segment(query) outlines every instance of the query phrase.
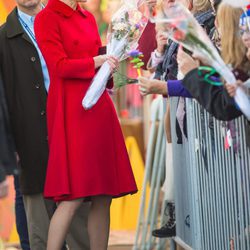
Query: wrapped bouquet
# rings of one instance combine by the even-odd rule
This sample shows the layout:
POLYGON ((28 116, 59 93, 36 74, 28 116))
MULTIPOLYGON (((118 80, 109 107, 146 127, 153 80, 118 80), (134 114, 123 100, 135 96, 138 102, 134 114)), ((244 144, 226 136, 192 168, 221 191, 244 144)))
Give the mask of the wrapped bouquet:
MULTIPOLYGON (((128 52, 134 49, 138 46, 138 41, 146 25, 148 20, 139 9, 137 1, 126 1, 120 8, 113 16, 111 22, 109 26, 107 37, 108 44, 107 45, 107 54, 114 56, 120 61, 125 60, 128 56, 128 52)), ((83 99, 82 104, 85 109, 89 109, 94 106, 100 97, 103 93, 106 87, 106 85, 111 73, 111 70, 109 65, 106 61, 100 68, 93 80, 83 99)))
MULTIPOLYGON (((129 77, 128 76, 123 74, 118 71, 113 75, 114 79, 114 91, 118 90, 121 87, 126 86, 130 84, 134 84, 138 83, 138 79, 129 77)), ((134 65, 133 66, 137 71, 137 75, 138 77, 141 76, 141 68, 144 64, 144 63, 141 58, 145 57, 144 56, 143 53, 138 50, 133 50, 128 53, 128 55, 130 60, 130 64, 134 65)))
MULTIPOLYGON (((217 70, 227 83, 232 84, 236 84, 236 79, 234 75, 224 62, 220 56, 217 50, 212 43, 203 29, 198 23, 191 13, 182 5, 176 4, 171 7, 165 10, 166 16, 163 18, 153 17, 151 22, 162 23, 166 23, 166 36, 170 38, 198 56, 204 59, 205 62, 210 65, 217 70)), ((246 117, 250 120, 250 101, 245 93, 242 88, 237 88, 235 99, 237 104, 246 117)))

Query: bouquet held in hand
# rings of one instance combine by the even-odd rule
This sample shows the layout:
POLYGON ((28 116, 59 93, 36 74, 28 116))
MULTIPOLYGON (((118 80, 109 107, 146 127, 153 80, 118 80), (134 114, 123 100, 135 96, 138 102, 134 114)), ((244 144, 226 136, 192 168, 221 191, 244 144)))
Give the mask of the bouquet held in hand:
MULTIPOLYGON (((178 4, 174 4, 173 6, 165 10, 166 17, 162 18, 156 17, 152 18, 152 22, 161 23, 166 23, 166 36, 170 38, 174 41, 180 44, 187 49, 192 52, 199 57, 204 59, 205 62, 215 68, 218 73, 224 78, 227 83, 232 84, 236 84, 236 79, 234 75, 228 67, 224 62, 220 56, 218 52, 205 32, 190 12, 182 5, 178 4)), ((235 100, 240 109, 244 113, 248 120, 250 120, 250 102, 246 94, 242 88, 237 88, 235 100)))
MULTIPOLYGON (((132 2, 130 1, 123 4, 117 12, 113 16, 111 22, 109 26, 107 37, 108 44, 107 45, 107 54, 114 56, 120 61, 125 60, 128 56, 128 52, 134 49, 138 46, 138 41, 148 21, 141 11, 138 10, 137 3, 136 1, 132 2)), ((87 110, 94 106, 97 102, 105 90, 107 82, 110 77, 111 71, 109 64, 106 61, 100 68, 93 80, 82 102, 83 107, 87 110)))

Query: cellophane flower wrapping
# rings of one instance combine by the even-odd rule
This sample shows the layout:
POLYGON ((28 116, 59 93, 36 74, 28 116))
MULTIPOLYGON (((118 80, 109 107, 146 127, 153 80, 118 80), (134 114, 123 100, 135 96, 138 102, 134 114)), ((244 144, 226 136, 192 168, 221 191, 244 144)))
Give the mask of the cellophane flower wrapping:
MULTIPOLYGON (((227 83, 232 84, 236 84, 236 79, 234 75, 229 68, 224 62, 218 52, 209 38, 203 29, 199 24, 191 13, 183 5, 179 4, 174 4, 173 6, 163 11, 165 12, 165 18, 152 17, 152 22, 159 23, 165 23, 166 27, 166 36, 178 43, 190 51, 204 59, 210 65, 217 70, 227 83)), ((242 88, 238 87, 236 91, 235 100, 240 109, 244 113, 248 120, 250 120, 250 102, 246 94, 242 88)))
MULTIPOLYGON (((107 54, 114 56, 120 61, 125 60, 128 56, 128 52, 132 50, 137 48, 139 39, 142 34, 147 23, 148 19, 139 9, 137 1, 131 0, 124 2, 117 12, 113 16, 110 23, 107 36, 107 54)), ((83 108, 87 110, 94 106, 97 102, 105 90, 106 86, 111 74, 111 69, 108 63, 106 61, 101 67, 93 79, 92 82, 82 101, 83 108)))

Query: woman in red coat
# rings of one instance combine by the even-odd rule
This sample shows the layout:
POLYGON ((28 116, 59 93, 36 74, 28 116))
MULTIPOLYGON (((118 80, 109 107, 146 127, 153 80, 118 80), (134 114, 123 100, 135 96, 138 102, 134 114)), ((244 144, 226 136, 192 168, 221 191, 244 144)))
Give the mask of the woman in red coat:
POLYGON ((98 51, 101 45, 96 23, 93 16, 85 10, 81 9, 77 2, 84 2, 84 0, 50 0, 45 9, 35 19, 35 31, 38 44, 42 52, 47 64, 51 80, 47 105, 48 135, 50 152, 44 193, 45 197, 53 199, 59 203, 58 207, 51 221, 48 240, 48 250, 60 250, 69 226, 75 211, 84 200, 91 200, 91 207, 89 217, 88 226, 91 249, 107 249, 109 230, 109 218, 110 206, 112 198, 135 193, 137 189, 116 112, 111 99, 106 91, 102 95, 97 104, 90 110, 84 110, 81 104, 84 96, 98 68, 107 60, 114 69, 118 62, 114 57, 98 56, 98 51))

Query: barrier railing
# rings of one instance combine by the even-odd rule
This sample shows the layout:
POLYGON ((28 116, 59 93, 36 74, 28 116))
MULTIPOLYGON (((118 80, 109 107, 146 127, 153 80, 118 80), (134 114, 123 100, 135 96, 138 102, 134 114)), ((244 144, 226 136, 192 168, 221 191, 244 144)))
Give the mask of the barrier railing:
MULTIPOLYGON (((164 134, 164 107, 161 98, 153 101, 151 108, 151 126, 147 148, 147 155, 146 159, 144 181, 139 214, 136 235, 133 250, 149 250, 154 248, 161 249, 165 249, 161 247, 165 245, 165 241, 156 241, 156 238, 152 237, 152 232, 157 226, 158 222, 158 218, 159 196, 161 185, 161 181, 164 174, 165 164, 166 142, 164 134), (151 190, 149 192, 148 202, 146 202, 146 194, 147 190, 151 190)), ((162 218, 164 215, 162 213, 162 218)))
POLYGON ((175 241, 182 245, 185 249, 208 250, 250 250, 250 152, 247 146, 247 136, 246 132, 247 124, 246 120, 242 117, 230 122, 224 122, 218 121, 201 108, 197 102, 192 100, 186 100, 187 124, 187 133, 188 137, 181 146, 176 144, 175 121, 177 102, 175 98, 171 102, 171 112, 173 151, 175 194, 176 210, 177 234, 175 241))
MULTIPOLYGON (((203 250, 250 250, 250 151, 247 144, 250 140, 248 132, 250 128, 243 116, 230 122, 218 121, 205 111, 195 100, 186 99, 187 125, 187 138, 183 140, 183 144, 178 144, 175 131, 176 113, 178 98, 171 98, 171 121, 173 152, 173 160, 175 192, 177 236, 170 243, 171 250, 175 248, 174 240, 186 249, 203 250)), ((149 182, 151 182, 149 205, 147 206, 142 196, 140 212, 134 249, 166 249, 165 241, 159 241, 151 237, 151 232, 157 224, 158 193, 160 190, 159 179, 162 174, 163 153, 165 146, 165 141, 162 141, 163 133, 161 120, 156 139, 153 141, 155 126, 151 128, 144 183, 144 193, 149 182), (152 150, 155 142, 157 151, 152 150), (155 164, 151 164, 152 160, 155 164)), ((153 124, 163 116, 156 112, 151 124, 153 124)), ((162 213, 161 219, 165 219, 162 213)))

